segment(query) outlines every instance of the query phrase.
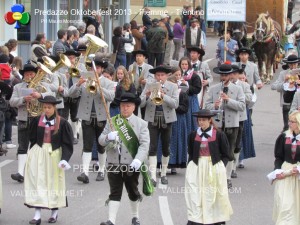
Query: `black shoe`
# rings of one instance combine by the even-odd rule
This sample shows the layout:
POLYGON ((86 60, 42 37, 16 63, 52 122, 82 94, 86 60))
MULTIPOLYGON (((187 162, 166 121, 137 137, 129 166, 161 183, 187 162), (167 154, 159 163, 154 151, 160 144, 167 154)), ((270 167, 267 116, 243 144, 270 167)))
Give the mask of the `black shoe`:
POLYGON ((227 179, 227 185, 228 189, 232 188, 232 181, 229 179, 227 179))
POLYGON ((97 181, 103 181, 105 177, 105 173, 103 172, 98 172, 98 174, 96 180, 97 181))
POLYGON ((74 145, 78 144, 78 139, 76 138, 73 139, 73 143, 74 145))
POLYGON ((5 155, 6 157, 6 155, 8 151, 8 150, 3 148, 1 144, 0 146, 0 156, 1 156, 5 155))
POLYGON ((140 225, 140 220, 139 222, 138 218, 134 217, 132 220, 132 225, 140 225))
POLYGON ((151 179, 151 181, 154 187, 156 187, 157 182, 153 179, 151 179))
POLYGON ((233 170, 231 174, 231 178, 237 178, 237 174, 236 171, 233 170))
POLYGON ((244 168, 246 167, 242 164, 239 164, 238 167, 239 168, 243 169, 244 168))
POLYGON ((166 176, 162 176, 161 179, 161 183, 165 185, 169 184, 168 183, 168 180, 166 176))
POLYGON ((56 223, 57 221, 58 216, 56 216, 56 218, 51 217, 48 219, 48 223, 56 223))
POLYGON ((11 178, 14 180, 20 182, 18 183, 23 183, 24 182, 24 178, 21 174, 17 173, 15 174, 11 174, 11 178))
POLYGON ((109 220, 106 222, 101 222, 101 224, 99 225, 115 225, 110 221, 109 220))
POLYGON ((176 175, 177 173, 176 168, 171 168, 171 173, 172 175, 176 175))
POLYGON ((84 173, 81 174, 81 175, 77 177, 77 180, 82 182, 86 184, 89 183, 89 179, 87 175, 84 173))
POLYGON ((40 225, 41 223, 41 219, 35 220, 37 219, 31 219, 33 220, 29 221, 29 224, 33 224, 40 225))

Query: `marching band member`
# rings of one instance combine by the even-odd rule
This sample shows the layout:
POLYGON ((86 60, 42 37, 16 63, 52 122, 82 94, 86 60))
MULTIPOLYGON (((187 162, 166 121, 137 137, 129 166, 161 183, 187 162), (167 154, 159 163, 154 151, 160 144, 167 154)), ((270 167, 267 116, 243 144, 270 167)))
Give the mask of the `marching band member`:
MULTIPOLYGON (((146 63, 145 61, 148 57, 148 55, 146 51, 142 50, 136 50, 132 52, 132 57, 136 60, 133 64, 129 66, 129 70, 128 70, 132 77, 131 77, 137 91, 138 96, 140 96, 145 87, 147 81, 148 82, 152 82, 155 80, 153 74, 149 73, 149 70, 154 68, 151 65, 146 63)), ((141 113, 143 119, 145 115, 145 107, 141 108, 141 113)), ((138 109, 138 108, 136 107, 135 115, 138 109)))
POLYGON ((197 124, 195 118, 191 114, 200 110, 197 96, 200 92, 202 87, 202 84, 200 76, 192 69, 192 66, 190 61, 188 57, 184 57, 180 59, 179 63, 180 69, 181 67, 183 78, 182 76, 181 82, 187 85, 188 89, 187 93, 189 97, 189 110, 187 114, 186 113, 187 121, 187 129, 188 133, 197 129, 197 124))
MULTIPOLYGON (((91 93, 88 89, 89 88, 87 84, 85 79, 81 77, 69 90, 69 97, 76 98, 81 96, 79 104, 79 108, 77 114, 77 118, 82 119, 83 150, 82 158, 83 168, 83 173, 76 179, 86 184, 89 183, 89 179, 88 175, 89 169, 89 165, 91 160, 93 143, 94 143, 94 138, 98 138, 102 132, 104 128, 106 123, 107 117, 104 106, 101 100, 101 97, 99 87, 96 86, 97 90, 95 94, 91 93)), ((106 78, 101 76, 103 69, 107 67, 107 62, 101 60, 97 58, 95 58, 96 71, 99 75, 99 81, 101 85, 106 102, 112 102, 115 96, 114 83, 106 78)), ((106 154, 104 148, 97 143, 100 155, 98 176, 104 179, 104 170, 106 159, 106 154)), ((88 66, 92 67, 91 63, 88 66)))
POLYGON ((286 60, 283 61, 288 65, 289 69, 288 70, 284 70, 280 72, 278 77, 276 81, 270 85, 272 90, 277 90, 277 92, 280 92, 280 104, 282 108, 282 110, 284 126, 282 131, 284 131, 288 129, 288 114, 290 110, 291 106, 292 98, 291 100, 286 102, 284 99, 284 94, 285 92, 284 87, 284 83, 285 83, 289 84, 288 80, 290 75, 289 74, 292 69, 296 69, 298 66, 299 61, 300 63, 300 58, 299 58, 295 55, 291 54, 293 55, 289 55, 286 60))
POLYGON ((65 177, 64 170, 72 168, 68 163, 73 153, 73 138, 72 129, 68 121, 58 115, 56 107, 56 104, 61 103, 53 96, 46 96, 42 99, 39 99, 43 106, 43 113, 41 116, 35 117, 30 125, 30 143, 31 148, 28 154, 25 170, 25 177, 24 181, 25 191, 25 205, 31 208, 35 208, 35 213, 34 217, 28 224, 41 224, 41 209, 51 209, 51 216, 48 221, 48 223, 54 223, 57 221, 58 213, 58 208, 67 207, 66 191, 65 184, 65 177))
MULTIPOLYGON (((78 142, 80 125, 77 116, 78 108, 79 106, 80 96, 73 98, 71 96, 67 96, 64 100, 64 109, 60 110, 61 114, 61 116, 68 120, 70 114, 71 120, 71 125, 73 130, 74 140, 74 144, 77 144, 78 142)), ((70 74, 70 69, 78 67, 78 71, 86 71, 83 64, 79 63, 79 61, 80 53, 75 51, 76 50, 67 50, 64 54, 67 56, 71 63, 71 68, 65 68, 64 73, 68 80, 68 87, 71 88, 74 84, 78 82, 80 74, 79 73, 77 77, 70 74)))
POLYGON ((141 107, 146 106, 145 116, 145 120, 149 122, 148 125, 150 136, 149 164, 149 169, 151 174, 151 178, 154 186, 156 186, 156 176, 157 156, 157 152, 159 136, 161 137, 162 147, 162 161, 161 184, 168 184, 168 181, 166 175, 170 152, 169 148, 170 144, 170 140, 172 127, 172 123, 177 120, 175 110, 179 104, 179 96, 178 89, 177 85, 167 81, 168 73, 170 73, 171 69, 167 67, 163 66, 159 66, 154 69, 149 70, 150 73, 155 74, 156 82, 161 82, 161 89, 157 91, 161 93, 162 105, 158 105, 154 104, 150 97, 151 92, 150 89, 150 84, 146 82, 146 86, 140 97, 141 97, 141 107))
POLYGON ((202 108, 204 104, 204 97, 210 84, 213 82, 213 78, 211 74, 211 72, 209 66, 207 62, 203 62, 202 59, 205 54, 205 51, 202 49, 198 47, 194 46, 187 49, 190 51, 190 57, 193 70, 199 75, 202 82, 202 89, 201 91, 198 95, 198 99, 200 106, 200 108, 202 108))
POLYGON ((244 69, 249 85, 252 86, 255 84, 256 84, 257 88, 260 89, 264 86, 263 85, 261 79, 260 79, 257 65, 254 63, 249 61, 249 57, 252 53, 252 50, 248 48, 244 47, 242 47, 236 51, 236 55, 239 57, 240 61, 240 62, 233 63, 237 65, 238 65, 240 69, 244 69))
POLYGON ((227 171, 227 176, 228 188, 232 188, 231 175, 232 169, 233 167, 234 151, 236 147, 236 141, 239 128, 239 116, 240 112, 244 111, 246 106, 245 103, 245 96, 241 87, 235 85, 230 82, 230 74, 234 72, 231 66, 227 64, 223 64, 219 67, 215 67, 213 71, 221 76, 221 82, 211 87, 208 92, 206 101, 205 108, 211 110, 222 110, 222 113, 220 113, 220 118, 215 120, 217 127, 223 130, 227 137, 230 147, 230 155, 231 157, 226 167, 227 171))
POLYGON ((236 141, 236 146, 234 152, 234 158, 235 158, 233 167, 231 175, 231 178, 237 178, 237 174, 236 171, 237 165, 239 162, 239 158, 242 145, 242 139, 244 128, 244 123, 247 119, 247 105, 251 104, 252 98, 252 94, 249 83, 244 82, 239 80, 239 74, 244 72, 243 69, 238 69, 240 68, 236 65, 232 65, 233 70, 235 71, 231 74, 232 82, 232 83, 241 87, 245 96, 245 100, 246 106, 244 110, 239 112, 240 117, 239 118, 239 128, 236 141))
POLYGON ((29 64, 25 64, 23 70, 20 70, 20 73, 23 77, 23 82, 18 84, 14 86, 13 94, 10 100, 10 107, 18 107, 18 143, 19 145, 17 153, 18 155, 18 171, 16 174, 12 174, 11 178, 21 183, 24 181, 24 169, 27 157, 27 153, 29 145, 29 127, 34 117, 28 113, 26 106, 34 99, 38 99, 48 95, 55 95, 49 88, 48 83, 44 82, 40 83, 48 90, 44 93, 40 93, 35 90, 31 90, 27 89, 28 85, 32 79, 36 76, 38 69, 33 66, 34 65, 29 64))
POLYGON ((109 172, 108 177, 110 188, 110 193, 108 201, 109 211, 108 222, 102 222, 101 225, 115 225, 116 218, 122 195, 123 183, 125 185, 130 201, 132 216, 132 225, 140 225, 139 218, 139 204, 142 198, 142 197, 138 190, 138 183, 141 165, 145 161, 148 154, 150 141, 149 136, 149 131, 147 127, 147 122, 138 117, 133 114, 136 106, 140 104, 140 99, 134 94, 126 92, 117 100, 120 105, 120 114, 112 118, 113 127, 115 131, 112 130, 107 122, 104 130, 99 138, 99 142, 102 146, 106 146, 110 142, 116 140, 117 135, 121 141, 121 146, 116 149, 111 149, 107 150, 107 157, 108 169, 112 171, 119 171, 117 172, 109 172))
POLYGON ((187 225, 205 224, 216 225, 226 224, 224 221, 228 221, 233 212, 229 199, 228 192, 226 185, 226 164, 231 158, 230 147, 225 134, 216 127, 212 119, 216 114, 211 112, 210 110, 205 109, 193 114, 197 119, 199 125, 198 129, 190 134, 188 140, 188 149, 189 161, 186 172, 185 181, 185 187, 187 191, 185 193, 185 198, 187 206, 188 220, 187 225))
POLYGON ((296 111, 289 115, 289 129, 279 135, 276 141, 274 150, 275 162, 274 161, 275 168, 275 172, 277 171, 280 173, 276 173, 275 179, 274 196, 273 219, 276 224, 284 224, 295 225, 299 224, 300 218, 300 200, 298 196, 300 196, 300 181, 299 176, 300 170, 300 150, 299 146, 300 142, 300 112, 296 111))

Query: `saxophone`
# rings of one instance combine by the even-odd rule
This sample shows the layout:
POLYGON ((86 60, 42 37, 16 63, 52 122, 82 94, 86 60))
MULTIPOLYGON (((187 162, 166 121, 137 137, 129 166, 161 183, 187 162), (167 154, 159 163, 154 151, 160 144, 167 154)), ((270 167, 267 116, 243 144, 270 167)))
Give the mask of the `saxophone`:
MULTIPOLYGON (((48 74, 52 75, 52 73, 47 67, 40 63, 37 63, 38 67, 40 68, 38 72, 34 77, 34 78, 29 81, 29 83, 28 88, 33 89, 37 92, 40 93, 45 93, 47 90, 41 83, 44 78, 46 74, 48 74)), ((27 104, 27 110, 30 115, 34 117, 35 117, 41 114, 42 112, 42 104, 37 100, 39 99, 33 99, 28 103, 27 104)))

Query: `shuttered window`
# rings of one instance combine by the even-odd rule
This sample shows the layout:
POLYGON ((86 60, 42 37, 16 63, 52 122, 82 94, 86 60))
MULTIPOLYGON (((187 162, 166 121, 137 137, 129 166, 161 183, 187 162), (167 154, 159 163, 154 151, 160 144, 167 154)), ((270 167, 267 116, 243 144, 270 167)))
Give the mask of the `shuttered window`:
POLYGON ((166 0, 145 0, 144 3, 145 6, 152 7, 165 7, 166 5, 166 0))

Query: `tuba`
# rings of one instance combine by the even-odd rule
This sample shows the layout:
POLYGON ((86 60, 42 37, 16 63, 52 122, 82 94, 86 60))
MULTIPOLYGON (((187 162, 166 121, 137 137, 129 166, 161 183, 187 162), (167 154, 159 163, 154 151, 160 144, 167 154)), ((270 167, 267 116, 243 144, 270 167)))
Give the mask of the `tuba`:
POLYGON ((158 105, 162 105, 163 103, 163 99, 161 93, 162 84, 161 81, 159 82, 154 83, 152 87, 152 91, 150 97, 150 98, 153 103, 153 104, 158 105))
MULTIPOLYGON (((48 74, 52 75, 52 72, 44 65, 40 63, 37 63, 38 67, 40 68, 38 72, 33 79, 32 78, 29 82, 28 88, 33 89, 39 93, 44 93, 47 91, 46 89, 41 83, 44 78, 46 74, 48 74)), ((27 110, 30 115, 34 117, 40 115, 42 112, 42 104, 37 100, 39 99, 32 99, 31 102, 27 103, 27 110)))
POLYGON ((85 62, 87 63, 91 63, 91 61, 88 57, 89 55, 94 54, 102 47, 108 47, 108 44, 104 41, 98 37, 94 35, 90 34, 85 34, 85 36, 88 40, 86 52, 85 57, 85 62))

